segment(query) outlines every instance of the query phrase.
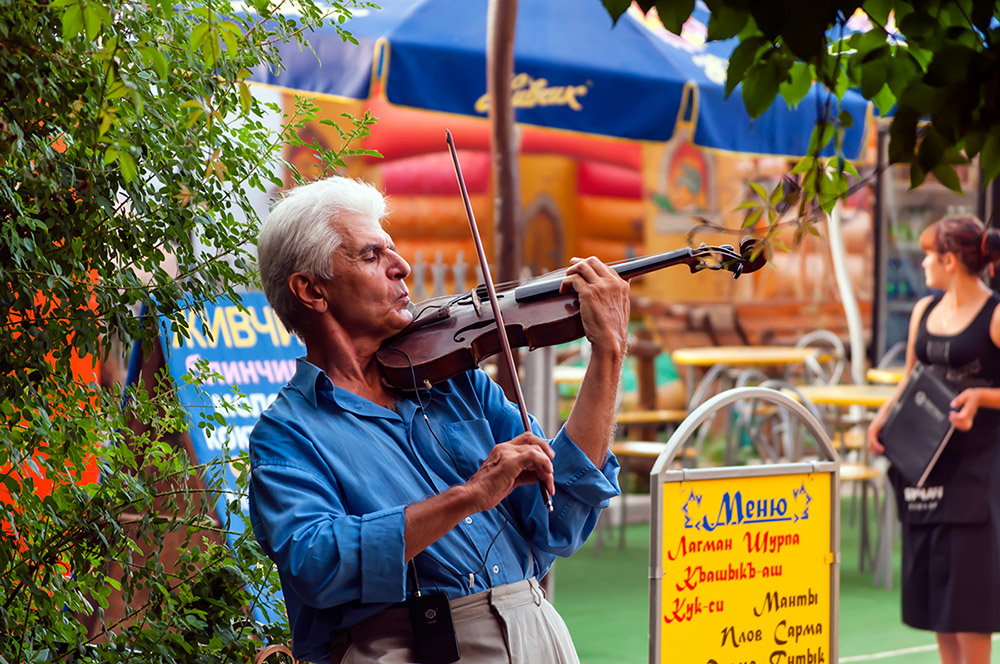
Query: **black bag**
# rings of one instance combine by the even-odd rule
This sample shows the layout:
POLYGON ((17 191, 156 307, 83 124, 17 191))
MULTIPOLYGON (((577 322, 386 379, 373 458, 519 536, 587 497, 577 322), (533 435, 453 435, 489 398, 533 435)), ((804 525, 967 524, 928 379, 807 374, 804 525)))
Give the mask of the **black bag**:
POLYGON ((911 486, 922 487, 953 432, 954 428, 948 417, 955 394, 948 386, 923 365, 916 364, 899 398, 892 407, 878 437, 885 449, 884 454, 911 486))

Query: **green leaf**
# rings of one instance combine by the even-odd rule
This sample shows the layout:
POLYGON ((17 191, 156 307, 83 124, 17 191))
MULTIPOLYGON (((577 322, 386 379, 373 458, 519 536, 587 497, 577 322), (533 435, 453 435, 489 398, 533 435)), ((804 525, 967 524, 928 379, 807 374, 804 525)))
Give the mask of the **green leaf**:
POLYGON ((887 23, 889 14, 893 7, 893 0, 866 0, 864 3, 864 10, 873 21, 880 25, 884 25, 887 23))
POLYGON ((888 52, 882 53, 891 49, 887 42, 886 35, 881 29, 876 28, 864 33, 857 33, 851 36, 850 41, 856 50, 853 58, 862 61, 869 60, 874 58, 883 57, 892 53, 888 52))
POLYGON ((199 106, 191 110, 188 115, 187 119, 183 125, 184 128, 190 128, 194 126, 204 114, 204 110, 199 106))
POLYGON ((972 69, 972 63, 976 57, 976 53, 970 48, 957 44, 946 44, 935 52, 931 61, 928 65, 926 75, 924 79, 928 84, 938 87, 944 87, 965 80, 972 69))
POLYGON ((796 62, 789 71, 790 79, 782 83, 779 88, 779 92, 784 99, 789 108, 794 108, 808 93, 811 88, 813 81, 810 66, 802 62, 796 62))
POLYGON ((934 176, 945 186, 955 192, 961 194, 962 190, 960 179, 952 165, 942 162, 933 169, 934 176))
POLYGON ((764 211, 764 207, 760 207, 748 213, 748 214, 742 223, 742 228, 748 228, 753 226, 758 223, 762 216, 764 211))
MULTIPOLYGON (((827 37, 825 33, 828 26, 829 15, 824 12, 820 3, 800 2, 783 3, 783 11, 770 10, 770 13, 782 15, 780 38, 785 47, 801 61, 811 62, 821 57, 826 48, 827 37)), ((766 34, 770 34, 767 29, 762 29, 766 34)), ((755 17, 760 15, 755 11, 755 17)))
POLYGON ((807 156, 800 159, 796 165, 791 169, 790 173, 795 174, 804 173, 810 170, 815 165, 815 157, 811 156, 807 156))
POLYGON ((888 48, 886 46, 883 56, 864 60, 860 63, 861 79, 861 92, 868 99, 873 98, 886 83, 889 75, 891 64, 888 48))
POLYGON ((892 109, 896 102, 896 98, 891 89, 887 84, 881 88, 878 93, 870 99, 874 103, 880 114, 885 115, 892 109))
POLYGON ((81 5, 78 1, 68 6, 61 19, 62 23, 62 33, 64 41, 69 41, 78 35, 83 29, 83 17, 81 5))
POLYGON ((783 78, 782 64, 777 57, 770 57, 762 65, 754 67, 746 74, 742 88, 742 95, 747 111, 752 118, 760 117, 773 103, 783 78))
POLYGON ((86 37, 88 41, 94 41, 100 32, 101 28, 105 23, 110 22, 110 15, 106 8, 96 2, 85 2, 83 10, 83 18, 86 30, 86 37))
POLYGON ((168 74, 168 63, 166 58, 160 50, 154 47, 148 46, 139 49, 140 54, 144 62, 151 66, 160 79, 165 79, 168 74))
POLYGON ((850 86, 850 78, 844 69, 841 68, 837 70, 832 91, 837 99, 838 100, 842 100, 846 92, 850 86))
POLYGON ((980 131, 972 131, 966 135, 964 141, 964 152, 969 159, 973 158, 980 153, 987 138, 987 133, 980 131))
POLYGON ((763 185, 757 182, 748 182, 749 186, 753 191, 762 201, 766 201, 768 197, 767 192, 763 185))
MULTIPOLYGON (((602 0, 602 3, 612 18, 614 24, 616 24, 618 20, 628 9, 631 4, 631 0, 602 0)), ((266 0, 257 0, 263 2, 266 0)))
POLYGON ((770 195, 767 200, 769 206, 776 206, 784 197, 784 192, 780 181, 773 189, 770 195))
POLYGON ((114 80, 109 84, 105 94, 105 98, 110 100, 122 97, 128 93, 128 89, 123 81, 119 80, 114 80))
POLYGON ((897 25, 899 30, 906 35, 908 40, 918 37, 924 38, 931 37, 941 28, 940 23, 928 11, 914 11, 901 18, 897 16, 897 25))
POLYGON ((942 162, 946 145, 945 141, 939 132, 933 126, 929 126, 920 144, 918 152, 918 157, 921 168, 925 171, 931 172, 942 162))
POLYGON ((247 114, 250 112, 252 100, 252 95, 248 85, 243 81, 238 81, 238 87, 241 107, 242 113, 247 114))
POLYGON ((906 108, 900 108, 895 115, 889 129, 890 140, 889 147, 889 160, 893 163, 904 163, 910 161, 916 147, 916 127, 919 115, 906 108))
POLYGON ((1000 173, 1000 133, 994 131, 988 134, 982 146, 980 154, 980 166, 983 172, 983 182, 988 183, 994 180, 1000 173))
POLYGON ((850 128, 854 126, 854 120, 849 110, 843 109, 837 114, 837 123, 840 127, 845 129, 850 128))
POLYGON ((759 49, 769 42, 763 37, 758 36, 745 39, 736 47, 730 56, 727 71, 727 77, 725 93, 727 99, 732 91, 743 81, 747 68, 756 60, 759 49))
POLYGON ((242 29, 236 22, 223 20, 217 24, 221 32, 227 33, 238 39, 242 39, 244 36, 242 29))
POLYGON ((199 51, 203 42, 207 37, 211 27, 208 23, 204 22, 198 24, 191 32, 189 39, 190 48, 194 51, 199 51))
POLYGON ((695 0, 657 0, 656 7, 659 18, 666 29, 675 34, 680 34, 684 23, 690 16, 695 6, 695 0))
POLYGON ((819 123, 813 128, 807 150, 808 155, 818 155, 830 142, 833 139, 835 131, 833 125, 829 121, 824 123, 819 123))
POLYGON ((707 40, 712 41, 729 39, 737 35, 746 25, 750 14, 745 7, 739 7, 720 2, 707 2, 711 12, 707 29, 707 40))

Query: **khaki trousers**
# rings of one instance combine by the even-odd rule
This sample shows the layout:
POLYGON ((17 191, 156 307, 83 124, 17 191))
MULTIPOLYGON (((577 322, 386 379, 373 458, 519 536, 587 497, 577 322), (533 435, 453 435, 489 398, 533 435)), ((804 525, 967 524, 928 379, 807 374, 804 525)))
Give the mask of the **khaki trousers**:
MULTIPOLYGON (((554 608, 546 599, 536 580, 531 579, 495 588, 452 601, 451 605, 462 664, 580 664, 566 625, 554 608)), ((392 608, 384 611, 341 633, 334 639, 331 664, 413 664, 412 635, 407 608, 392 608)))

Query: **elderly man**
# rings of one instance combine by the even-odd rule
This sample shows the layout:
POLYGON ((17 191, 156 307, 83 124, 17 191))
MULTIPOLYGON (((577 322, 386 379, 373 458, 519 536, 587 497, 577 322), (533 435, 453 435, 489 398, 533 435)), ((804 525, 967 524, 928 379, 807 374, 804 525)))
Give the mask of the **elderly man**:
POLYGON ((257 249, 265 295, 284 324, 302 338, 307 350, 292 378, 258 422, 251 437, 250 513, 255 535, 279 569, 296 658, 318 662, 449 662, 537 662, 547 664, 578 661, 568 630, 536 584, 558 556, 569 556, 585 541, 610 497, 617 495, 617 461, 607 452, 613 426, 616 391, 627 343, 628 284, 597 259, 574 260, 563 285, 578 293, 586 335, 592 345, 591 360, 571 417, 554 439, 545 440, 536 422, 526 434, 518 411, 484 372, 474 370, 415 394, 398 392, 384 382, 374 355, 384 341, 408 326, 413 316, 404 280, 411 271, 380 224, 387 212, 383 196, 369 184, 333 176, 292 190, 273 210, 262 226, 257 249), (555 510, 548 511, 538 483, 551 495, 555 510))

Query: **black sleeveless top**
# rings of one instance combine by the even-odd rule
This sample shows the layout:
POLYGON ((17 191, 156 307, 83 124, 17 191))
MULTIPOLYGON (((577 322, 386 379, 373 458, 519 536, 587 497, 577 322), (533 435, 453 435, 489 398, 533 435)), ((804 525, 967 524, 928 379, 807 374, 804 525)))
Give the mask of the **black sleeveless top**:
MULTIPOLYGON (((1000 455, 995 453, 1000 447, 1000 410, 980 408, 975 415, 972 428, 968 432, 955 431, 922 490, 906 489, 898 475, 890 473, 898 492, 898 505, 902 519, 910 523, 977 523, 985 521, 990 513, 1000 514, 1000 494, 991 490, 991 478, 1000 476, 1000 455)), ((996 294, 992 294, 972 321, 965 329, 954 335, 936 335, 927 331, 927 320, 930 313, 941 301, 942 295, 936 295, 928 305, 919 323, 914 346, 917 361, 925 365, 957 393, 969 387, 1000 387, 1000 350, 990 338, 990 325, 994 310, 1000 302, 996 294)))
POLYGON ((1000 349, 992 341, 990 335, 990 325, 994 310, 1000 300, 996 294, 992 294, 970 324, 956 335, 945 336, 932 334, 927 329, 927 320, 931 312, 940 302, 943 296, 939 294, 929 303, 920 321, 914 348, 917 359, 923 364, 931 367, 936 375, 941 378, 957 393, 969 387, 1000 387, 1000 349))

